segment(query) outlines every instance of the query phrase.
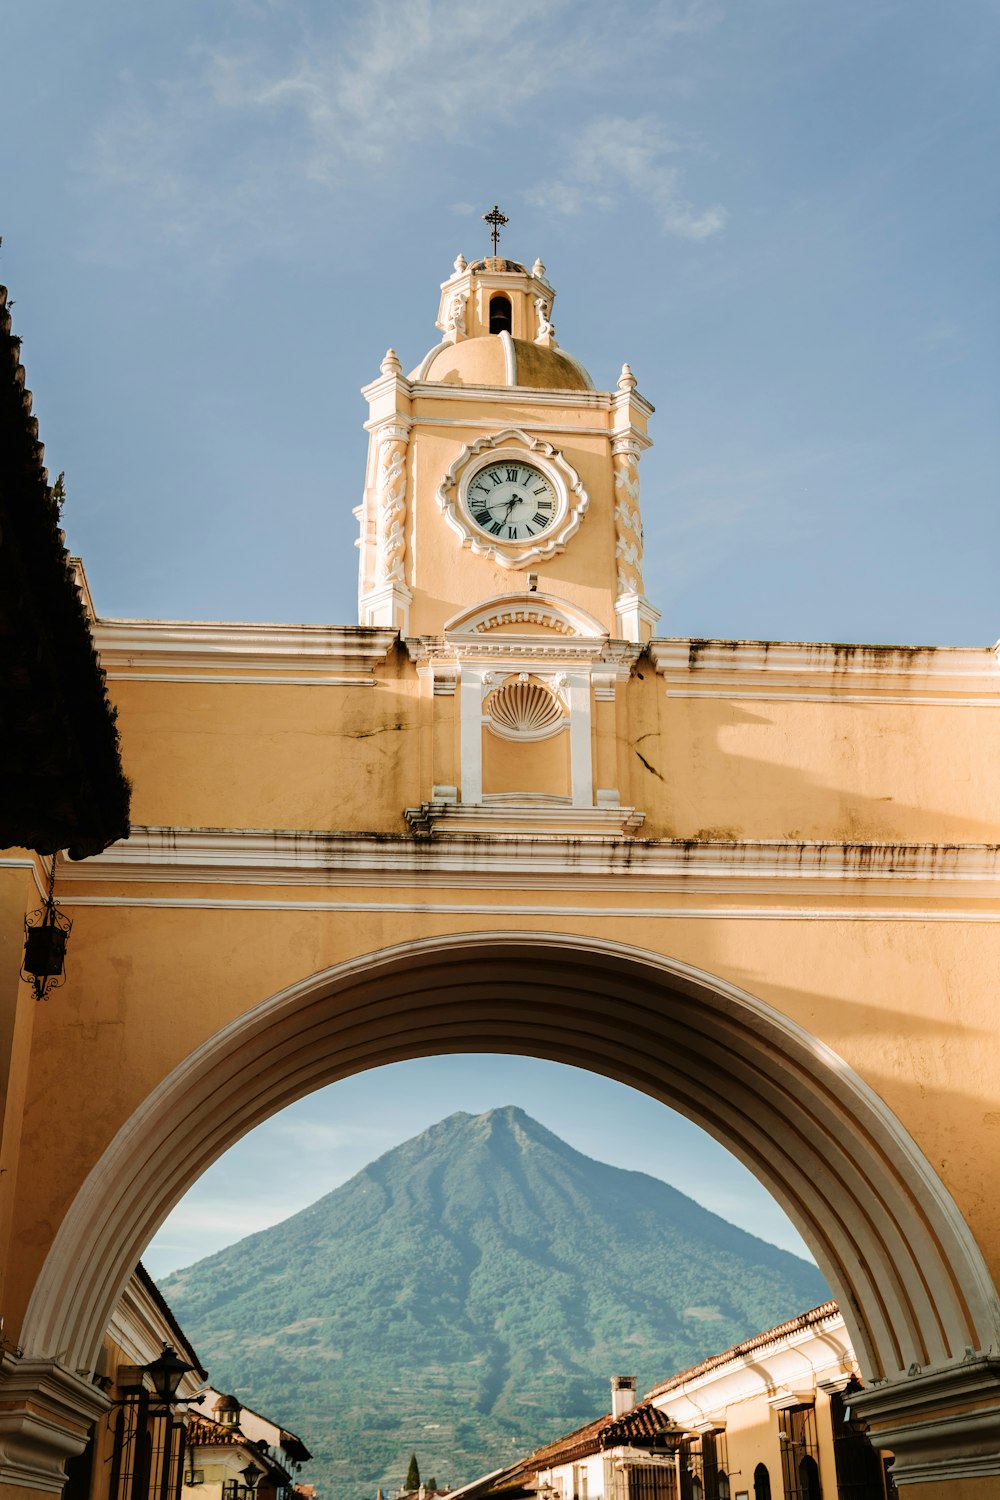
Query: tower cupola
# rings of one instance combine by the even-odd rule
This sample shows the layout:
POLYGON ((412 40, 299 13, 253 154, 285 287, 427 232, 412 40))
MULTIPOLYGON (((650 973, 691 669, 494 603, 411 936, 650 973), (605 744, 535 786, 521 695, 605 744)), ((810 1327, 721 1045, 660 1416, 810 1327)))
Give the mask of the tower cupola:
POLYGON ((556 294, 539 259, 528 271, 523 264, 500 256, 485 257, 469 263, 459 254, 451 276, 442 284, 437 323, 443 338, 411 373, 409 379, 461 386, 522 387, 555 390, 594 390, 593 382, 584 367, 557 344, 552 312, 556 294))

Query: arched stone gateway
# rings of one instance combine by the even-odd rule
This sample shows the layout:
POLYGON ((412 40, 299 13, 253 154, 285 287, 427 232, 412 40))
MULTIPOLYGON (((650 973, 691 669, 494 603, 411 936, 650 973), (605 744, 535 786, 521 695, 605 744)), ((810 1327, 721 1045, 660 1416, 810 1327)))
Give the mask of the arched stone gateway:
MULTIPOLYGON (((391 349, 365 392, 369 449, 359 519, 358 626, 91 620, 133 790, 131 836, 86 860, 58 860, 55 896, 73 924, 66 985, 44 1006, 17 980, 26 918, 47 890, 49 867, 19 848, 0 856, 0 1076, 6 1087, 0 1172, 0 1494, 21 1499, 61 1489, 64 1464, 107 1399, 90 1379, 98 1343, 128 1274, 166 1212, 204 1168, 253 1123, 323 1083, 391 1060, 450 1051, 520 1051, 608 1074, 675 1106, 729 1146, 775 1194, 813 1249, 839 1299, 869 1385, 857 1402, 905 1486, 926 1485, 919 1500, 1000 1500, 1000 1202, 994 1164, 1000 1155, 1000 842, 996 740, 1000 663, 995 649, 678 639, 653 634, 660 615, 646 594, 640 473, 653 411, 628 365, 605 391, 556 343, 544 265, 459 258, 441 290, 438 345, 408 375, 391 349), (503 296, 510 327, 490 332, 490 306, 503 296)), ((105 835, 65 833, 75 852, 103 847, 105 835)), ((86 796, 73 777, 56 798, 71 810, 86 796)), ((18 670, 27 684, 37 671, 34 641, 18 670)), ((37 725, 24 756, 36 768, 37 725)))
POLYGON ((29 1307, 23 1333, 25 1357, 87 1372, 93 1367, 105 1326, 138 1257, 174 1203, 221 1152, 276 1110, 338 1078, 398 1060, 457 1052, 517 1053, 551 1059, 615 1078, 686 1114, 732 1150, 773 1193, 811 1246, 843 1309, 871 1392, 872 1415, 889 1391, 898 1406, 900 1386, 957 1368, 971 1374, 967 1353, 996 1345, 1000 1311, 988 1269, 951 1198, 907 1132, 867 1085, 831 1049, 759 999, 689 966, 613 942, 524 933, 431 939, 360 958, 296 984, 230 1023, 178 1066, 119 1132, 82 1188, 56 1236, 29 1307))

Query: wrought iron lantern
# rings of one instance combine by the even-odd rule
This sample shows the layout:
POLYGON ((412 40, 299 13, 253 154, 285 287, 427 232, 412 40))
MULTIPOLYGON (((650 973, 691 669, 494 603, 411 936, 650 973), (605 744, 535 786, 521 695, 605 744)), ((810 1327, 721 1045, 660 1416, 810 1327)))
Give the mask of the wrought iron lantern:
POLYGON ((153 1383, 156 1393, 165 1406, 176 1404, 176 1393, 183 1376, 192 1371, 195 1367, 185 1362, 172 1347, 164 1343, 161 1356, 144 1367, 145 1373, 149 1375, 153 1383))
POLYGON ((25 947, 21 970, 21 979, 31 984, 36 1002, 46 1000, 50 992, 65 982, 64 966, 67 943, 72 924, 71 920, 57 908, 53 893, 54 888, 56 856, 53 854, 47 894, 42 907, 25 916, 25 947))

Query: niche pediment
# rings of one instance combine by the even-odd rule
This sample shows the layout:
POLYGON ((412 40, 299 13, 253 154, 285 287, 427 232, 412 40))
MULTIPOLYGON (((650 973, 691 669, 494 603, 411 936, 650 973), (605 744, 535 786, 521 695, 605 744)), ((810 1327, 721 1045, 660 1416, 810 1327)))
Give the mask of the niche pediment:
POLYGON ((445 635, 447 640, 496 640, 505 637, 537 637, 553 643, 560 639, 582 641, 607 640, 609 632, 589 613, 554 597, 536 592, 527 592, 497 597, 464 611, 445 624, 445 635))

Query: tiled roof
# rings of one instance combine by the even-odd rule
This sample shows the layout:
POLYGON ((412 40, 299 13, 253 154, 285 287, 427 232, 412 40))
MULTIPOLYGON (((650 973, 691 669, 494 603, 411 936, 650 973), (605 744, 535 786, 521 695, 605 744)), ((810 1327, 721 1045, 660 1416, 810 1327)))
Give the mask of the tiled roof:
POLYGON ((683 1385, 731 1362, 759 1352, 770 1346, 778 1343, 795 1333, 817 1325, 839 1314, 838 1304, 831 1300, 782 1324, 758 1334, 671 1377, 648 1392, 644 1400, 658 1398, 683 1385))
POLYGON ((609 1413, 537 1450, 508 1468, 485 1478, 480 1489, 468 1486, 463 1489, 463 1495, 490 1494, 509 1495, 530 1487, 526 1481, 539 1471, 575 1461, 593 1453, 619 1447, 652 1447, 661 1435, 676 1429, 667 1414, 644 1401, 617 1419, 609 1413))
POLYGON ((196 1352, 188 1340, 175 1315, 150 1274, 140 1260, 136 1265, 135 1274, 137 1280, 157 1306, 168 1325, 173 1336, 174 1347, 194 1365, 194 1373, 202 1382, 208 1379, 208 1372, 203 1368, 196 1352))
POLYGON ((20 354, 20 340, 13 334, 6 289, 0 286, 0 714, 5 726, 0 748, 0 783, 12 790, 0 807, 0 846, 20 845, 48 855, 68 846, 72 859, 94 854, 129 833, 129 786, 122 770, 115 717, 92 636, 91 625, 64 543, 58 497, 49 482, 20 354))
POLYGON ((248 1445, 248 1439, 235 1427, 218 1423, 202 1416, 192 1415, 188 1424, 187 1433, 187 1446, 224 1446, 239 1447, 248 1445))

